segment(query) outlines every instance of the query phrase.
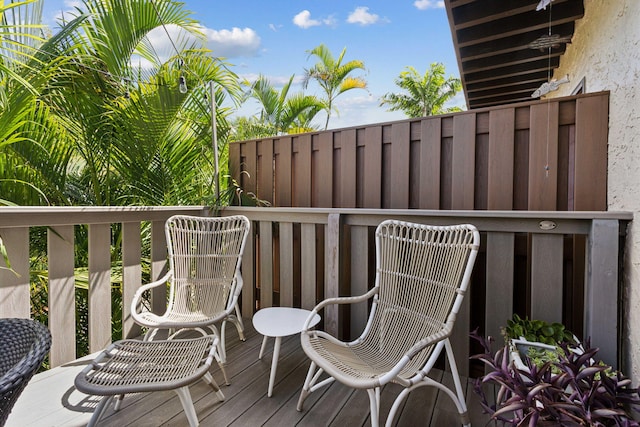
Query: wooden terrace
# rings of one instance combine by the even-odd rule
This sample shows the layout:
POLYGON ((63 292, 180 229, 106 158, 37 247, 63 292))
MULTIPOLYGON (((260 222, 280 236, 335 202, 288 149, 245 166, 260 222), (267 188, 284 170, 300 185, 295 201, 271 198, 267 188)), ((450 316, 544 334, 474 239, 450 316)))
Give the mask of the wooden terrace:
MULTIPOLYGON (((267 392, 273 340, 268 341, 267 352, 261 361, 257 359, 262 339, 247 318, 246 323, 247 341, 241 342, 232 326, 228 328, 227 370, 231 382, 230 386, 220 385, 227 400, 218 403, 210 387, 201 381, 190 387, 191 393, 201 426, 369 426, 369 404, 366 392, 353 390, 337 383, 311 395, 305 403, 305 411, 296 411, 297 400, 308 368, 308 360, 300 347, 298 335, 283 339, 273 397, 267 398, 267 392)), ((36 376, 29 384, 21 396, 8 419, 6 427, 83 426, 87 424, 97 403, 96 399, 76 391, 73 386, 73 378, 85 366, 87 357, 58 367, 36 376)), ((119 412, 110 408, 100 422, 100 426, 186 426, 187 420, 177 395, 172 391, 127 395, 119 412)), ((403 426, 421 425, 442 426, 459 425, 457 413, 451 400, 433 388, 421 388, 411 393, 394 425, 403 426)), ((483 413, 469 381, 466 393, 472 425, 484 426, 489 418, 483 413)), ((383 390, 381 414, 384 418, 400 388, 392 385, 383 390)), ((215 363, 212 372, 218 383, 224 383, 219 369, 215 363)), ((437 369, 432 376, 447 381, 447 374, 437 369)))

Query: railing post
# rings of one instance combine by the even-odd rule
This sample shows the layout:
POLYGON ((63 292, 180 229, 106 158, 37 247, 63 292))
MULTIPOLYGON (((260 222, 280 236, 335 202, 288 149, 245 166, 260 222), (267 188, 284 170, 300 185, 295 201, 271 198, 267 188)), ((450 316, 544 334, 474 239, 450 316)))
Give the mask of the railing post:
MULTIPOLYGON (((18 227, 16 228, 4 228, 0 229, 0 235, 7 252, 7 256, 13 271, 4 268, 0 268, 0 317, 7 317, 30 318, 30 301, 29 284, 30 280, 29 269, 29 227, 18 227)), ((0 255, 0 267, 6 267, 4 257, 0 255)))
POLYGON ((111 233, 110 224, 89 224, 89 289, 88 294, 89 352, 95 352, 101 350, 111 343, 111 284, 110 271, 111 267, 110 252, 111 233))
MULTIPOLYGON (((165 221, 152 221, 151 226, 151 281, 155 281, 161 278, 168 271, 167 258, 168 251, 164 229, 165 221)), ((152 290, 151 301, 151 312, 158 314, 163 314, 166 310, 167 305, 166 286, 158 286, 152 290)))
POLYGON ((273 226, 271 221, 259 221, 259 245, 260 275, 259 281, 260 291, 260 308, 272 307, 273 303, 273 232, 272 228, 273 226))
POLYGON ((141 335, 141 328, 134 321, 131 312, 131 303, 134 297, 135 293, 141 285, 142 279, 141 256, 141 229, 140 222, 126 222, 122 224, 122 260, 123 268, 122 301, 123 308, 122 319, 122 330, 123 338, 132 338, 141 335))
POLYGON ((49 277, 49 314, 48 325, 52 335, 52 343, 50 355, 50 367, 55 367, 76 359, 76 318, 74 263, 74 225, 51 227, 47 232, 47 246, 49 277))
MULTIPOLYGON (((326 280, 324 292, 326 298, 334 298, 339 296, 339 292, 341 275, 341 243, 343 238, 342 231, 343 219, 340 214, 328 214, 328 220, 326 242, 326 280)), ((338 336, 339 320, 339 310, 337 305, 330 305, 325 308, 324 319, 325 330, 334 336, 338 336)))
POLYGON ((584 313, 585 337, 590 337, 592 346, 600 348, 599 355, 602 360, 614 367, 619 366, 618 355, 618 337, 619 333, 618 324, 619 301, 618 294, 618 265, 619 251, 618 244, 619 220, 600 220, 594 219, 592 223, 588 239, 585 288, 585 308, 584 313))

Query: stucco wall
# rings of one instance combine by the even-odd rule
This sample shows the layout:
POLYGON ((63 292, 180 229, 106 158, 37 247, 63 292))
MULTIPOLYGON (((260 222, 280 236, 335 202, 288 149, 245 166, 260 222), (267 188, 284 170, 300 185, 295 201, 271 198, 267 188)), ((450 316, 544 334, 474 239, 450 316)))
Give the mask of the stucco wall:
POLYGON ((586 92, 610 91, 610 115, 608 161, 608 210, 634 211, 634 219, 628 231, 626 253, 624 261, 624 291, 621 296, 624 300, 625 316, 623 348, 623 371, 632 378, 635 385, 640 384, 640 0, 585 0, 585 16, 577 22, 574 37, 554 75, 558 79, 567 73, 572 81, 551 95, 556 96, 569 95, 584 76, 586 92))

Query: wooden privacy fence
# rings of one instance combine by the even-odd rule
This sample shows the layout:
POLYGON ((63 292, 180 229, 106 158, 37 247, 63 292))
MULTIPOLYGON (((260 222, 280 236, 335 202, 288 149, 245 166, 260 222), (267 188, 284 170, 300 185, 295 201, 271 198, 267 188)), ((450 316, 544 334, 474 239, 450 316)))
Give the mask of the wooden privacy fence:
POLYGON ((606 210, 608 110, 609 93, 603 92, 468 111, 467 112, 304 134, 282 136, 232 143, 229 149, 231 174, 244 190, 278 207, 390 208, 394 209, 547 210, 555 211, 606 210))

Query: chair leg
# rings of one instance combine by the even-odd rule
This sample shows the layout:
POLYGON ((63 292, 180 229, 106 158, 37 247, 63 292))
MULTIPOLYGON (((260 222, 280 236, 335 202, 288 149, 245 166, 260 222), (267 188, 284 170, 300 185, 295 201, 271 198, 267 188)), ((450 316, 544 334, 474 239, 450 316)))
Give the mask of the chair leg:
POLYGON ((119 411, 120 408, 125 395, 123 394, 120 395, 116 397, 116 401, 114 405, 114 411, 119 411))
POLYGON ((297 411, 302 411, 304 402, 310 393, 318 389, 330 384, 335 380, 332 376, 324 379, 318 383, 320 377, 324 371, 320 368, 317 368, 317 365, 312 361, 303 386, 299 399, 297 407, 297 411))
POLYGON ((87 426, 88 427, 93 427, 98 425, 98 422, 110 402, 115 396, 105 396, 100 402, 96 408, 87 426))
POLYGON ((204 381, 212 387, 217 396, 219 401, 221 402, 225 400, 225 397, 223 393, 219 387, 217 383, 213 377, 210 372, 206 372, 203 378, 204 381))
POLYGON ((406 388, 401 391, 401 393, 396 397, 388 415, 385 423, 385 427, 391 427, 397 411, 399 409, 400 405, 412 389, 413 388, 406 388))
POLYGON ((367 389, 368 394, 370 402, 370 411, 371 427, 378 427, 379 423, 379 417, 380 395, 380 389, 381 388, 377 387, 373 389, 367 389))
POLYGON ((470 421, 467 409, 463 390, 452 348, 450 342, 447 338, 445 341, 445 348, 455 386, 457 397, 454 401, 461 417, 461 421, 464 426, 470 426, 470 421))
POLYGON ((189 423, 189 427, 198 427, 199 423, 197 416, 191 397, 188 386, 185 386, 178 389, 174 390, 178 395, 189 423))
MULTIPOLYGON (((310 366, 301 391, 298 402, 297 407, 297 411, 301 412, 303 409, 304 402, 310 393, 311 388, 313 385, 314 371, 315 373, 316 366, 315 362, 311 361, 310 366)), ((264 346, 264 340, 263 343, 264 346)))
POLYGON ((244 334, 244 325, 238 303, 237 302, 235 306, 236 316, 235 323, 237 331, 241 341, 246 341, 246 338, 244 334))

